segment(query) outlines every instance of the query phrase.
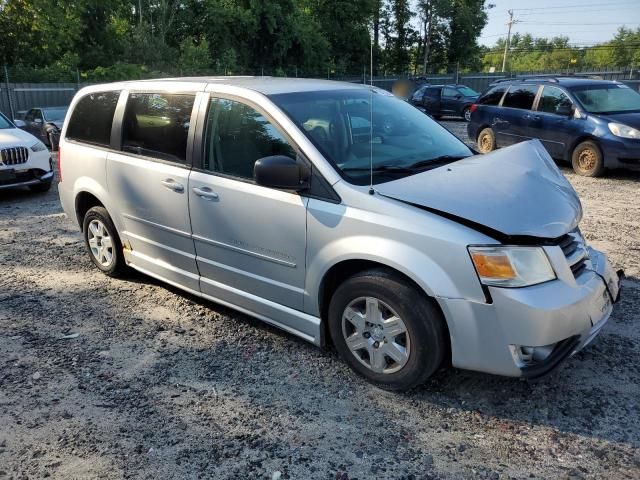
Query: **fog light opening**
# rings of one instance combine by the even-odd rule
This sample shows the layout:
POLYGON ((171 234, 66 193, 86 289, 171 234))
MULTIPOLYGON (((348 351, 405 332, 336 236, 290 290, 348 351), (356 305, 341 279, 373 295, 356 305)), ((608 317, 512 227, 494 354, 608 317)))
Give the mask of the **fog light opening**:
POLYGON ((551 345, 540 346, 536 346, 510 345, 510 349, 515 362, 518 367, 524 367, 533 365, 545 361, 551 354, 557 344, 549 344, 551 345))

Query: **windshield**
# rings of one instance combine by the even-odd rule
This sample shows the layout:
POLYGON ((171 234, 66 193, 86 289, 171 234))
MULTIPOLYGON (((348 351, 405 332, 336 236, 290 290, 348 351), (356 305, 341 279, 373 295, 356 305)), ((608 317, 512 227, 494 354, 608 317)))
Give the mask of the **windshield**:
POLYGON ((381 183, 417 173, 453 161, 473 155, 468 147, 449 132, 416 108, 385 91, 374 87, 370 88, 305 92, 271 95, 271 100, 281 108, 299 127, 314 144, 349 182, 360 185, 368 185, 370 181, 370 163, 374 168, 373 183, 381 183))
POLYGON ((619 113, 636 111, 640 111, 640 94, 625 85, 609 84, 603 85, 592 85, 581 87, 575 87, 571 89, 575 96, 587 112, 594 113, 619 113))
POLYGON ((63 121, 67 112, 67 108, 47 108, 42 110, 45 121, 54 122, 63 121))
POLYGON ((459 92, 460 92, 465 96, 477 96, 480 94, 479 93, 472 89, 466 86, 462 86, 457 88, 459 92))
POLYGON ((15 128, 13 124, 2 114, 0 112, 0 129, 11 129, 15 128))

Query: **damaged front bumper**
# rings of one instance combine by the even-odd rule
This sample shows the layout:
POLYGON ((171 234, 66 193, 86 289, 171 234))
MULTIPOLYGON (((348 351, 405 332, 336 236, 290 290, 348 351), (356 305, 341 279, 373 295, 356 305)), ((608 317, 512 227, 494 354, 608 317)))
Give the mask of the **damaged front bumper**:
POLYGON ((565 278, 530 287, 510 289, 490 287, 492 303, 483 304, 460 299, 438 299, 447 319, 451 335, 452 362, 455 367, 503 375, 521 377, 529 379, 538 378, 550 372, 566 359, 588 345, 599 333, 611 315, 614 303, 619 299, 622 272, 615 272, 604 254, 588 247, 590 266, 574 278, 565 278))

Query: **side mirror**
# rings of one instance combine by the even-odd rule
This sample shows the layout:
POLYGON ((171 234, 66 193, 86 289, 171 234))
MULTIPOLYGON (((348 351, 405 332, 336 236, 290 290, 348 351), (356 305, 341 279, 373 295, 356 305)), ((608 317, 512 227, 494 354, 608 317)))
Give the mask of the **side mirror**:
POLYGON ((18 119, 14 119, 13 123, 19 128, 24 128, 26 127, 26 123, 22 120, 18 119))
POLYGON ((282 155, 264 157, 256 161, 254 165, 254 178, 257 184, 267 187, 289 190, 299 191, 308 188, 308 172, 295 160, 289 157, 282 155))
POLYGON ((567 104, 560 104, 556 109, 556 114, 563 116, 569 117, 574 115, 575 111, 575 107, 573 105, 567 104))
POLYGON ((34 121, 35 124, 42 124, 43 122, 44 121, 40 118, 35 118, 34 121))
POLYGON ((459 100, 463 98, 464 97, 460 94, 458 94, 454 97, 458 100, 459 100))

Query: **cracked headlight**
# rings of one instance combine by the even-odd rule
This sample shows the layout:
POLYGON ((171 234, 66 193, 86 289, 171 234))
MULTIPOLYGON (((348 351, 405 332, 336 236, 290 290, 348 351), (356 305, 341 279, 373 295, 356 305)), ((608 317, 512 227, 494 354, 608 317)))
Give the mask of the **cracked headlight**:
POLYGON ((468 246, 469 252, 472 260, 481 282, 486 285, 506 287, 521 287, 534 285, 555 279, 556 275, 543 249, 539 247, 497 246, 468 246))

